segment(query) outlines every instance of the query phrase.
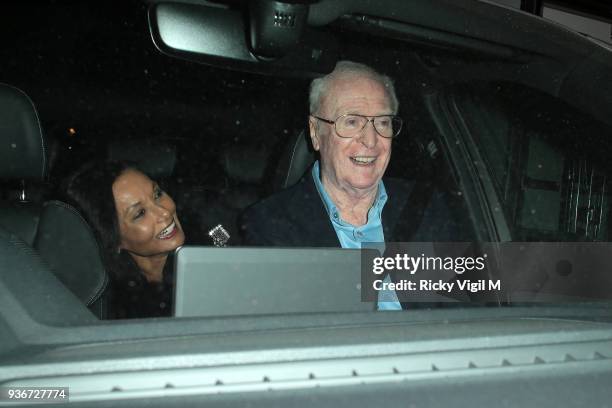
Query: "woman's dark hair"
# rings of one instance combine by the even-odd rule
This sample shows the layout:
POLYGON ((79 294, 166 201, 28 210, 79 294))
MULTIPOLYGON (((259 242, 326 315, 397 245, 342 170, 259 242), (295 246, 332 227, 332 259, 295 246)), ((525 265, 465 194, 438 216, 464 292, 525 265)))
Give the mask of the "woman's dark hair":
POLYGON ((128 170, 136 170, 146 174, 133 163, 122 161, 95 161, 87 164, 77 171, 68 181, 66 190, 67 198, 81 213, 92 228, 99 241, 103 251, 103 260, 106 270, 117 281, 125 282, 139 276, 139 270, 129 254, 119 251, 120 239, 120 233, 112 187, 116 179, 128 170))

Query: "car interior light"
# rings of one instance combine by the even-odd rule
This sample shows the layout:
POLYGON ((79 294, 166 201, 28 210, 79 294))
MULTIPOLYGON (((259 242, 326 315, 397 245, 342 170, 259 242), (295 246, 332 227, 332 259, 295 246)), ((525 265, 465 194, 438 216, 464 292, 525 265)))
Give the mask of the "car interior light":
POLYGON ((250 34, 250 43, 252 52, 259 58, 277 58, 284 55, 299 43, 308 15, 309 6, 306 2, 299 3, 268 0, 256 0, 249 2, 250 34))

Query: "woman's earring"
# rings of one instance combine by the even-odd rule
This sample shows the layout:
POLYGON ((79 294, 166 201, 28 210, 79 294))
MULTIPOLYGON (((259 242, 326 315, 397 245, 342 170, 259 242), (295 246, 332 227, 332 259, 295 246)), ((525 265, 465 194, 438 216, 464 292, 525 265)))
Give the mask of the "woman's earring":
POLYGON ((121 247, 117 247, 116 253, 119 254, 121 253, 122 249, 121 247))

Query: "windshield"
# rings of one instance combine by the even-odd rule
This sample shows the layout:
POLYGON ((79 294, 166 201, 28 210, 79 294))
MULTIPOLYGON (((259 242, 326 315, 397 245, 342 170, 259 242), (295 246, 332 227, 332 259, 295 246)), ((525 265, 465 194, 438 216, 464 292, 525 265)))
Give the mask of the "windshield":
POLYGON ((574 401, 588 403, 610 389, 611 233, 612 52, 589 37, 608 43, 610 14, 594 2, 573 9, 561 1, 530 2, 438 1, 123 1, 46 1, 4 2, 0 22, 0 403, 17 399, 174 406, 169 402, 258 401, 266 405, 377 406, 386 401, 443 401, 449 388, 449 405, 462 405, 457 398, 493 398, 516 406, 574 401), (588 19, 579 28, 566 14, 588 19), (607 24, 607 38, 600 37, 599 23, 607 24))
MULTIPOLYGON (((132 0, 113 7, 102 2, 12 2, 0 19, 3 41, 0 82, 27 95, 41 125, 23 125, 25 136, 4 136, 1 220, 5 238, 34 249, 62 300, 56 307, 74 316, 74 324, 131 324, 115 320, 282 316, 325 313, 379 313, 391 309, 407 314, 416 310, 461 309, 499 308, 529 306, 535 310, 555 305, 579 309, 587 304, 608 305, 612 287, 607 271, 610 235, 610 139, 609 72, 612 54, 574 32, 516 11, 476 2, 460 21, 424 8, 419 20, 398 5, 396 18, 359 9, 337 15, 312 5, 309 25, 336 42, 335 62, 329 67, 290 62, 276 71, 267 67, 275 57, 257 55, 258 67, 204 56, 163 43, 166 23, 207 12, 207 5, 166 5, 132 0), (26 162, 43 169, 43 176, 19 173, 26 162), (31 158, 28 151, 34 133, 45 141, 31 158), (503 34, 494 32, 495 15, 506 16, 503 34), (511 22, 534 29, 510 31, 511 22), (73 216, 61 212, 70 205, 73 216)), ((28 309, 58 323, 43 301, 32 299, 28 309)), ((217 2, 215 10, 241 11, 241 2, 217 2)), ((16 287, 7 279, 6 289, 19 299, 16 287)), ((5 120, 12 127, 18 115, 5 120)), ((329 52, 321 43, 318 52, 329 52)))

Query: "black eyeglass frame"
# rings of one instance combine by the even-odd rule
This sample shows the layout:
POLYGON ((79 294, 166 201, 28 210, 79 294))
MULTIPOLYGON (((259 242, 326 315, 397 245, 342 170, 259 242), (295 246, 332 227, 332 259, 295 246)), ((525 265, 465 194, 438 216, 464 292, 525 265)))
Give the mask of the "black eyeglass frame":
POLYGON ((374 129, 378 135, 386 139, 393 139, 397 137, 401 131, 403 126, 403 119, 396 115, 385 115, 367 116, 359 114, 348 113, 338 116, 334 121, 327 119, 311 114, 311 116, 316 119, 324 122, 334 126, 334 130, 337 136, 344 139, 351 139, 356 136, 341 136, 337 129, 336 124, 340 118, 347 116, 355 116, 367 119, 363 126, 355 135, 358 134, 364 130, 368 123, 371 123, 374 129), (374 124, 374 120, 381 117, 390 117, 392 121, 395 120, 399 120, 399 126, 397 131, 394 135, 389 137, 381 134, 378 130, 374 124))

